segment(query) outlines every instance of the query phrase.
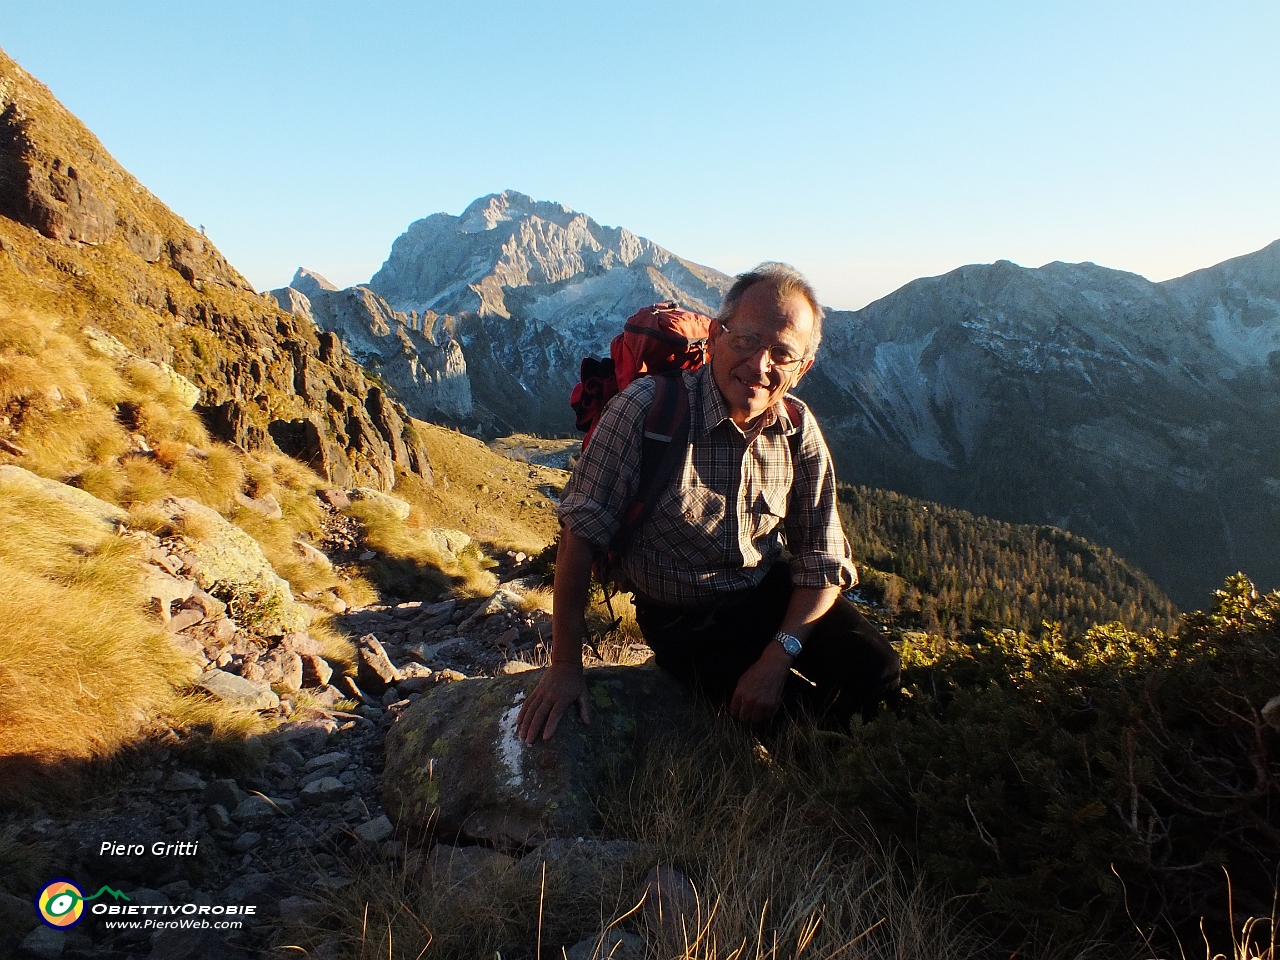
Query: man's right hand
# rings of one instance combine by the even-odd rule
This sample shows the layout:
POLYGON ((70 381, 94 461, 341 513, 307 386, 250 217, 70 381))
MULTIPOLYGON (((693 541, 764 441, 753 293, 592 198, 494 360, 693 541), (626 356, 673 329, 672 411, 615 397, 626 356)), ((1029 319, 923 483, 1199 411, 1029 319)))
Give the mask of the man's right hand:
POLYGON ((525 701, 517 718, 517 736, 526 743, 532 744, 541 735, 542 740, 549 740, 553 735, 565 711, 576 701, 583 724, 590 724, 590 708, 589 697, 581 665, 553 664, 545 672, 535 689, 525 701))

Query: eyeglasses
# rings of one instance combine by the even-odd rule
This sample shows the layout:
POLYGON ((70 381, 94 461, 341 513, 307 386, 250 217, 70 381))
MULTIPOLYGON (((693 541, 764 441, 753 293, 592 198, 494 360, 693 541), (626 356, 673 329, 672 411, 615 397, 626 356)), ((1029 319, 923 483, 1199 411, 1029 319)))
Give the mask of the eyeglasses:
POLYGON ((766 349, 770 366, 786 372, 794 372, 806 359, 803 355, 797 356, 786 345, 776 344, 770 345, 754 334, 733 332, 721 324, 726 344, 735 353, 744 358, 754 356, 762 349, 766 349))

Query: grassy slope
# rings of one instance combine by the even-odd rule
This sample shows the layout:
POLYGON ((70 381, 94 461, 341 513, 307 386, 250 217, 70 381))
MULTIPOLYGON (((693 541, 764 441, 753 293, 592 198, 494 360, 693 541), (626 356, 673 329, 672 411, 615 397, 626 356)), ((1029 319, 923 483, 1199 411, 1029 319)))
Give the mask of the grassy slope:
MULTIPOLYGON (((321 510, 314 492, 325 484, 310 469, 278 454, 246 453, 210 439, 201 424, 152 364, 132 358, 110 359, 93 350, 84 336, 57 316, 7 308, 0 298, 0 428, 21 453, 0 452, 0 464, 14 464, 46 478, 73 484, 128 511, 127 526, 169 534, 157 502, 168 496, 189 496, 215 509, 254 537, 297 594, 333 590, 352 603, 377 599, 376 579, 391 564, 407 565, 439 589, 469 584, 474 591, 493 585, 480 577, 480 556, 466 569, 422 546, 425 527, 446 526, 463 529, 486 547, 538 552, 555 534, 554 510, 538 486, 563 484, 563 472, 521 464, 493 453, 476 440, 428 424, 418 424, 439 463, 435 488, 404 472, 396 492, 414 505, 407 524, 386 516, 366 518, 369 533, 381 535, 381 557, 352 580, 302 558, 293 545, 298 538, 319 539, 321 510), (236 494, 276 497, 285 515, 274 522, 237 503, 236 494)), ((186 678, 140 592, 141 556, 106 528, 75 525, 55 502, 9 491, 0 496, 0 518, 11 535, 0 542, 0 565, 13 588, 0 597, 0 723, 6 732, 0 754, 99 756, 116 750, 161 711, 190 716, 195 708, 173 698, 186 678)))

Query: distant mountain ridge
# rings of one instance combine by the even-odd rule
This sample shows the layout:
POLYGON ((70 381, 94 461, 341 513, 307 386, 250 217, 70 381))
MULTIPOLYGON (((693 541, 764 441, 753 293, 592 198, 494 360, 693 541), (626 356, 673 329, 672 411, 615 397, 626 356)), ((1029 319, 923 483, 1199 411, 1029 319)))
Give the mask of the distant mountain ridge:
POLYGON ((894 489, 1013 522, 1057 524, 1112 547, 1150 573, 1181 605, 1193 605, 1237 568, 1271 586, 1280 580, 1280 560, 1273 546, 1280 534, 1280 260, 1279 241, 1259 251, 1164 283, 1090 264, 1053 263, 1031 270, 1006 262, 965 266, 942 276, 917 280, 859 311, 831 313, 818 365, 799 391, 818 410, 844 480, 894 489))
POLYGON ((462 348, 453 337, 451 326, 432 313, 421 316, 399 312, 366 286, 359 285, 341 290, 319 274, 299 268, 288 287, 269 291, 281 308, 316 325, 321 330, 337 334, 354 358, 390 386, 411 415, 423 419, 465 423, 473 412, 470 384, 462 348))

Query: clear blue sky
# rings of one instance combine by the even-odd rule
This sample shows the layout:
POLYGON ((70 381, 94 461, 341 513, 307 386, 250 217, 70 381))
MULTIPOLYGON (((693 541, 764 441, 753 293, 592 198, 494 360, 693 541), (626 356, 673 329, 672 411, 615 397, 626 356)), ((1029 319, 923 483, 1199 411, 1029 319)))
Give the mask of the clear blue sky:
POLYGON ((283 285, 301 264, 342 285, 367 281, 409 222, 439 210, 457 214, 475 197, 507 188, 567 204, 605 224, 625 226, 687 258, 734 273, 764 259, 786 259, 808 272, 829 305, 857 308, 915 277, 1002 258, 1033 267, 1052 260, 1089 260, 1162 280, 1260 247, 1280 237, 1280 2, 1194 2, 768 2, 241 2, 0 0, 0 46, 56 94, 142 182, 192 224, 200 225, 259 289, 283 285))

